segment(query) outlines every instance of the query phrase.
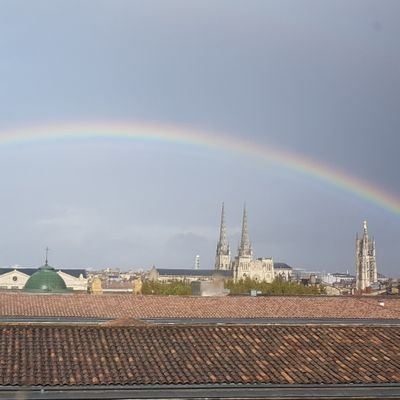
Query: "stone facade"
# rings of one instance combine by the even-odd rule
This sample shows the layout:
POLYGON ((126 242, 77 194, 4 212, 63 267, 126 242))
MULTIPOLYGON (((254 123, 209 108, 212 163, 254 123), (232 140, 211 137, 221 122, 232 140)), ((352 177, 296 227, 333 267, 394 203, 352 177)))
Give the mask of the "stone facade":
POLYGON ((23 289, 26 283, 30 276, 30 275, 16 269, 0 274, 0 289, 5 289, 18 290, 23 289))
POLYGON ((85 278, 81 272, 78 277, 70 274, 65 271, 58 270, 57 273, 64 281, 68 289, 69 288, 74 290, 83 291, 87 291, 88 286, 88 282, 87 278, 85 278))
POLYGON ((233 261, 234 279, 237 281, 243 279, 249 278, 253 280, 259 281, 272 282, 274 279, 274 266, 272 258, 247 259, 238 257, 233 261))
POLYGON ((356 288, 362 291, 371 286, 372 284, 377 283, 378 279, 376 261, 375 240, 370 240, 368 234, 367 221, 364 221, 364 229, 363 236, 360 240, 357 234, 356 241, 356 288))
POLYGON ((217 246, 215 266, 215 269, 220 270, 228 270, 232 271, 233 279, 237 281, 248 278, 260 281, 271 282, 275 279, 274 268, 273 258, 262 258, 254 259, 251 243, 249 237, 247 215, 246 207, 243 211, 241 241, 238 249, 238 253, 234 260, 230 260, 230 255, 229 246, 226 235, 225 217, 223 204, 222 208, 220 232, 220 237, 217 246))
POLYGON ((286 263, 274 262, 274 274, 275 278, 279 278, 284 280, 287 281, 291 281, 292 279, 293 269, 287 264, 286 263))

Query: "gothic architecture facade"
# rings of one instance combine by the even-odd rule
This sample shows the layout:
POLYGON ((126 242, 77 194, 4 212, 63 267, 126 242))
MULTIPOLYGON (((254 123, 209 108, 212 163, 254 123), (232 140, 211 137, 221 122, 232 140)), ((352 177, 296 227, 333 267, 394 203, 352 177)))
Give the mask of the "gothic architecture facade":
POLYGON ((370 240, 368 234, 367 221, 364 221, 364 229, 363 236, 360 240, 357 233, 356 242, 356 288, 359 290, 365 290, 365 289, 378 281, 377 272, 376 259, 375 244, 375 240, 370 240))
POLYGON ((231 260, 230 247, 227 239, 225 217, 224 205, 222 205, 220 232, 220 236, 217 245, 215 265, 215 270, 228 270, 232 272, 233 279, 236 281, 248 278, 259 281, 272 282, 274 278, 274 264, 272 258, 262 258, 254 259, 251 243, 249 237, 247 215, 246 207, 244 208, 243 213, 241 238, 237 255, 233 260, 231 260))

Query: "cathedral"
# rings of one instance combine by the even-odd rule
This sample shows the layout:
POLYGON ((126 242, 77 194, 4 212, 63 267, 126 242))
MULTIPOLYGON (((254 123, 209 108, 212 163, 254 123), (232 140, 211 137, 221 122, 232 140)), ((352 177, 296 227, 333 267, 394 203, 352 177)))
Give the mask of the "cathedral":
POLYGON ((245 206, 243 212, 241 239, 236 257, 232 261, 231 259, 229 243, 228 243, 226 231, 224 203, 222 206, 220 230, 220 236, 217 245, 215 267, 216 270, 231 271, 234 281, 237 281, 248 278, 259 281, 272 282, 274 279, 274 264, 272 258, 262 258, 254 259, 248 230, 247 213, 245 206))
POLYGON ((367 221, 364 221, 364 231, 363 236, 360 240, 357 233, 356 242, 356 288, 363 291, 368 287, 377 282, 377 268, 376 264, 375 241, 369 239, 368 234, 367 221))

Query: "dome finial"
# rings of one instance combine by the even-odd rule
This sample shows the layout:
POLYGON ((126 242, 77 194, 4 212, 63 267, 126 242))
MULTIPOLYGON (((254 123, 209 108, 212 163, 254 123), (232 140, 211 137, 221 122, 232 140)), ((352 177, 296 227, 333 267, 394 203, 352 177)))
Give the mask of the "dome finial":
POLYGON ((48 252, 49 248, 47 246, 46 249, 46 253, 45 266, 48 266, 48 252))

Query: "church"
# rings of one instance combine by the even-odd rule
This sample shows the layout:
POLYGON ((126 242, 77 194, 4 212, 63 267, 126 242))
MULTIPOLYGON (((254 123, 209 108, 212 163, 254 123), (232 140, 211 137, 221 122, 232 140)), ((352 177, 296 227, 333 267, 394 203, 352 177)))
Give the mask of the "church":
POLYGON ((375 240, 370 240, 368 234, 367 221, 364 221, 364 229, 363 236, 360 240, 357 233, 356 242, 356 289, 363 291, 368 287, 378 282, 378 278, 376 261, 375 240))
POLYGON ((219 235, 219 239, 217 243, 216 255, 214 269, 166 269, 153 267, 148 273, 147 278, 152 281, 166 282, 177 281, 184 281, 188 282, 199 281, 206 281, 218 279, 228 280, 232 279, 236 282, 247 278, 258 281, 270 283, 277 277, 284 280, 290 281, 292 278, 292 267, 283 262, 274 263, 273 258, 254 258, 252 247, 249 236, 247 213, 246 207, 244 207, 243 213, 241 237, 237 255, 234 259, 231 259, 230 247, 227 237, 224 204, 222 204, 222 208, 219 235))
POLYGON ((234 281, 248 278, 259 281, 264 281, 269 283, 273 281, 275 276, 274 263, 272 258, 260 258, 254 259, 251 242, 249 236, 246 206, 243 211, 241 238, 236 258, 231 260, 230 248, 227 237, 226 230, 224 203, 222 207, 220 229, 220 234, 216 252, 215 269, 221 271, 231 271, 234 281))

